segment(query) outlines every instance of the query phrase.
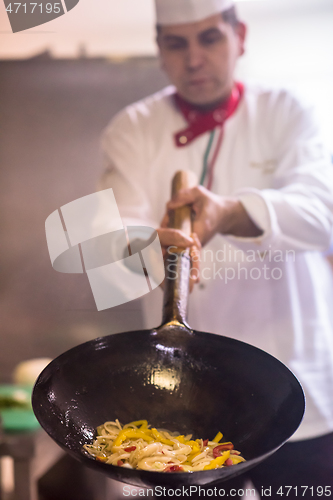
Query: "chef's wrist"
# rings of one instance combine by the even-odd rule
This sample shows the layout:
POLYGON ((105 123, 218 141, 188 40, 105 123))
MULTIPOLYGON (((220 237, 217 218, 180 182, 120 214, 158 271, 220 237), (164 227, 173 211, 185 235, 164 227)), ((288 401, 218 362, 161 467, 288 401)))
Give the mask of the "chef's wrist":
POLYGON ((241 237, 260 237, 264 232, 253 222, 242 203, 236 198, 229 198, 224 198, 221 207, 221 216, 220 220, 221 222, 219 230, 220 234, 226 234, 241 237))

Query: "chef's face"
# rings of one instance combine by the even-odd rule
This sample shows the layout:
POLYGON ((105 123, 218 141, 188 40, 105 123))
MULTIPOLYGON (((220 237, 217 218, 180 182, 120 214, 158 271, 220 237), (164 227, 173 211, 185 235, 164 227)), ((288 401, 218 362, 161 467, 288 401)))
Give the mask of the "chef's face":
POLYGON ((235 27, 224 21, 220 13, 198 22, 178 25, 163 26, 159 28, 157 39, 162 65, 170 80, 176 87, 180 95, 188 101, 199 106, 212 104, 227 97, 230 93, 232 88, 235 65, 238 57, 244 53, 244 44, 246 29, 244 24, 240 23, 235 27))

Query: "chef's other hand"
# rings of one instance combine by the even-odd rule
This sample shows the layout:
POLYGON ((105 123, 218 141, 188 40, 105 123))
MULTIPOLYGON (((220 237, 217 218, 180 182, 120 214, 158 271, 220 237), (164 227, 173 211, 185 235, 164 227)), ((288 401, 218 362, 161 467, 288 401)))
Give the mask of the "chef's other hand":
POLYGON ((162 248, 163 256, 165 259, 169 254, 169 247, 190 248, 191 265, 190 268, 190 293, 193 289, 194 284, 199 283, 200 265, 200 253, 201 245, 197 235, 193 233, 189 236, 177 229, 168 228, 168 215, 165 215, 161 224, 161 227, 157 230, 162 248))
POLYGON ((181 190, 177 194, 167 205, 167 210, 173 210, 185 205, 190 205, 194 213, 194 218, 192 228, 197 235, 202 245, 205 245, 216 233, 233 235, 243 237, 256 237, 261 235, 262 231, 250 218, 241 202, 236 198, 218 196, 200 185, 194 188, 181 190))

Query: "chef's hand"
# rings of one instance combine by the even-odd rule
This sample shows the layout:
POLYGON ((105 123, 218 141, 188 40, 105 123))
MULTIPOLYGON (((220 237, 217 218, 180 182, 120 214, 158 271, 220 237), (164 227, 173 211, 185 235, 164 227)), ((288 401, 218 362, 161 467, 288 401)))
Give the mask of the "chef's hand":
POLYGON ((250 218, 241 202, 235 198, 218 196, 201 186, 179 191, 177 195, 167 204, 167 209, 172 210, 185 205, 190 205, 194 213, 194 218, 192 227, 203 246, 217 233, 244 237, 255 237, 259 236, 263 233, 250 218))
POLYGON ((192 291, 194 284, 199 283, 199 276, 200 254, 201 244, 196 234, 192 232, 191 236, 188 236, 180 230, 169 228, 169 217, 166 213, 161 223, 161 227, 157 230, 162 248, 164 258, 168 257, 170 251, 169 247, 190 248, 191 265, 190 268, 190 292, 192 291))

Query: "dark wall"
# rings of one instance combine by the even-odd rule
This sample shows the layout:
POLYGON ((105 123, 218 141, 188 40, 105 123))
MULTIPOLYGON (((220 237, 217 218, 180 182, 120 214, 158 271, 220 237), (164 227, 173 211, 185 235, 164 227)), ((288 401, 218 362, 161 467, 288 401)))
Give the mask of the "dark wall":
POLYGON ((62 205, 93 192, 102 170, 102 158, 99 148, 100 133, 115 113, 127 104, 156 91, 167 83, 155 59, 135 59, 116 64, 103 60, 86 60, 66 61, 37 59, 18 62, 0 62, 0 220, 1 242, 0 265, 0 381, 8 381, 13 367, 22 360, 40 356, 54 357, 74 345, 98 336, 119 331, 133 330, 142 327, 143 318, 140 312, 140 300, 105 311, 97 312, 86 275, 74 275, 57 273, 52 269, 46 244, 44 224, 47 216, 62 205))

